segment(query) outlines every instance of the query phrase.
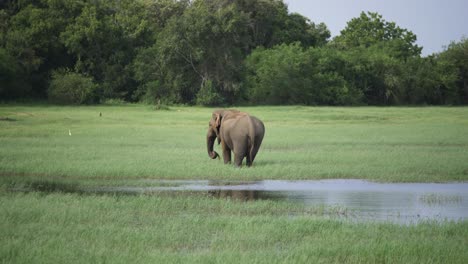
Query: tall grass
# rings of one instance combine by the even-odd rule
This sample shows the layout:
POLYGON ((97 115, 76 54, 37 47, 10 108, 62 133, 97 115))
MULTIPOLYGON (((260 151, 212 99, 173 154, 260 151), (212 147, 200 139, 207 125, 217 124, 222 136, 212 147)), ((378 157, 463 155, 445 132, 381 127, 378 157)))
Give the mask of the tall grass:
POLYGON ((0 262, 9 263, 181 263, 320 263, 466 263, 468 256, 466 249, 468 241, 468 222, 458 223, 426 223, 408 226, 379 223, 350 223, 326 218, 318 212, 307 210, 301 206, 269 201, 241 202, 204 197, 106 196, 87 196, 58 194, 42 195, 37 193, 23 194, 10 194, 0 193, 0 262))

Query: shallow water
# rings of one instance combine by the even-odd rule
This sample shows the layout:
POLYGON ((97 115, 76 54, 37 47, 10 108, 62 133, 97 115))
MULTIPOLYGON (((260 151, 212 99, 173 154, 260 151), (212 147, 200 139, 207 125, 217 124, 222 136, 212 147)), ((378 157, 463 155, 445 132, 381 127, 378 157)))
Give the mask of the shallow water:
POLYGON ((397 223, 415 223, 427 220, 443 221, 447 220, 452 221, 468 220, 468 183, 378 183, 361 180, 330 180, 308 181, 285 181, 271 180, 252 182, 195 181, 162 181, 158 180, 144 182, 152 187, 103 187, 87 190, 93 192, 107 192, 133 194, 142 193, 154 193, 164 191, 176 192, 191 191, 206 193, 216 197, 231 197, 235 199, 248 200, 266 199, 287 201, 304 204, 306 206, 329 206, 345 208, 347 213, 343 217, 358 221, 385 221, 397 223))

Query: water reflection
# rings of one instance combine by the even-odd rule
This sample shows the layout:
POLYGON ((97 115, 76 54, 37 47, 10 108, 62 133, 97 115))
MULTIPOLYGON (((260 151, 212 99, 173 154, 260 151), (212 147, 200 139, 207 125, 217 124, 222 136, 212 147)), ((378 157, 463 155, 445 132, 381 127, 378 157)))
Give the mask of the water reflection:
POLYGON ((238 184, 231 182, 224 184, 220 182, 211 182, 203 186, 196 184, 180 186, 176 190, 186 189, 207 190, 212 196, 222 198, 229 197, 238 200, 248 201, 262 199, 284 200, 296 203, 301 203, 307 206, 337 206, 346 208, 353 212, 353 217, 359 221, 364 220, 387 221, 403 223, 419 222, 423 220, 455 220, 468 220, 468 183, 449 183, 445 184, 425 183, 377 183, 359 180, 323 180, 321 181, 264 181, 238 184))
POLYGON ((250 190, 211 190, 207 193, 211 196, 217 198, 228 198, 243 201, 252 201, 261 199, 265 199, 262 196, 262 192, 258 191, 250 190))

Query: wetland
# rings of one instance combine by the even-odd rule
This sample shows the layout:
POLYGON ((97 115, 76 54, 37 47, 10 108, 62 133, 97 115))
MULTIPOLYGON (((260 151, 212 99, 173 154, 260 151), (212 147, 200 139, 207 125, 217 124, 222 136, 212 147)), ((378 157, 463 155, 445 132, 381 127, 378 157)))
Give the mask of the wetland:
POLYGON ((468 107, 305 107, 299 106, 238 108, 262 119, 266 127, 266 135, 253 167, 238 169, 209 158, 206 153, 205 138, 207 125, 213 109, 198 107, 175 107, 157 112, 151 106, 133 105, 109 106, 0 105, 0 262, 11 263, 218 263, 468 263, 468 223, 466 214, 468 171, 467 163, 468 157, 468 107))

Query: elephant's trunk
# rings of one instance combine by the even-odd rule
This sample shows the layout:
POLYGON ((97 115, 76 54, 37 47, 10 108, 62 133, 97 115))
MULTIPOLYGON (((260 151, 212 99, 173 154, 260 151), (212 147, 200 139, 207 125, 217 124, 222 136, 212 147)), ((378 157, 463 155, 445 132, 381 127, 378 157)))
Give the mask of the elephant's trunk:
POLYGON ((207 137, 206 142, 207 140, 207 148, 208 154, 211 159, 215 159, 219 157, 218 153, 217 152, 213 150, 214 143, 216 138, 216 134, 214 132, 210 127, 208 130, 207 137))

